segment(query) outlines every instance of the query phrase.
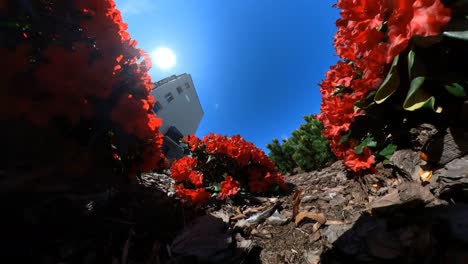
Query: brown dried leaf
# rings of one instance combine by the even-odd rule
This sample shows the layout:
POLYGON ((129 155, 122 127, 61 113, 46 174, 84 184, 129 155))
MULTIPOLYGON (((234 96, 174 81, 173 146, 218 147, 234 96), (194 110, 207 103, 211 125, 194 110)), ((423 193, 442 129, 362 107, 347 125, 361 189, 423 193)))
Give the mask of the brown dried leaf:
POLYGON ((420 156, 421 160, 426 161, 428 161, 428 157, 426 153, 422 152, 420 152, 420 156))
POLYGON ((320 228, 322 224, 318 222, 316 222, 313 226, 312 231, 313 233, 317 232, 320 228))
POLYGON ((295 218, 295 224, 297 225, 307 218, 308 219, 315 220, 315 221, 320 223, 321 224, 325 224, 326 222, 326 218, 324 214, 322 213, 316 213, 305 211, 301 211, 303 212, 298 213, 296 217, 295 218))
POLYGON ((422 182, 429 182, 432 177, 432 171, 420 171, 419 174, 420 178, 422 182))
POLYGON ((315 232, 311 235, 310 240, 310 242, 314 242, 320 239, 321 237, 321 235, 320 231, 316 231, 318 232, 315 232))
POLYGON ((296 217, 299 211, 300 204, 301 202, 301 198, 303 191, 302 189, 298 189, 293 195, 293 218, 296 217))

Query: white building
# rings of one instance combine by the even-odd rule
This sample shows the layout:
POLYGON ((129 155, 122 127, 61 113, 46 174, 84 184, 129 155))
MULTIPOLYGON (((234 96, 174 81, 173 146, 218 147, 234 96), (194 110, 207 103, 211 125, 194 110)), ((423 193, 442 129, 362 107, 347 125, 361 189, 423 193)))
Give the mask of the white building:
POLYGON ((163 124, 160 128, 160 132, 165 135, 165 140, 163 150, 169 159, 182 156, 182 150, 178 143, 182 137, 191 134, 195 134, 202 118, 204 113, 201 105, 190 74, 185 73, 177 76, 173 75, 155 83, 152 94, 156 101, 154 111, 163 121, 163 124))

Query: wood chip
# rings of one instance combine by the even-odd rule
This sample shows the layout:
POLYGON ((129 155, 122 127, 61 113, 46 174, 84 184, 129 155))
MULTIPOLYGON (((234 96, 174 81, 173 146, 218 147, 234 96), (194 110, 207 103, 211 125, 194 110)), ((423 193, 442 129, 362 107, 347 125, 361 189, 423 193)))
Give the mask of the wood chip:
POLYGON ((342 225, 349 224, 349 222, 340 221, 336 220, 327 220, 325 224, 326 225, 342 225))

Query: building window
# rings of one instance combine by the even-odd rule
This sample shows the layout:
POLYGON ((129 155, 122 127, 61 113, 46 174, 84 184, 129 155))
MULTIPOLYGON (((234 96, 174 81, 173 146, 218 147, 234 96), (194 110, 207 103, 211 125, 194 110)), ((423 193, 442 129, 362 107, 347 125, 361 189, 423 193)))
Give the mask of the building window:
POLYGON ((190 99, 188 95, 186 93, 185 97, 188 102, 190 102, 190 99))
POLYGON ((190 87, 190 84, 189 83, 185 83, 186 90, 187 89, 191 88, 190 87))
POLYGON ((157 101, 156 100, 153 110, 156 114, 159 110, 163 109, 162 108, 162 105, 157 101))
POLYGON ((180 94, 183 92, 183 91, 181 87, 180 86, 176 88, 179 95, 180 94))
POLYGON ((165 98, 168 103, 174 100, 174 98, 172 94, 173 93, 169 93, 165 95, 165 98))

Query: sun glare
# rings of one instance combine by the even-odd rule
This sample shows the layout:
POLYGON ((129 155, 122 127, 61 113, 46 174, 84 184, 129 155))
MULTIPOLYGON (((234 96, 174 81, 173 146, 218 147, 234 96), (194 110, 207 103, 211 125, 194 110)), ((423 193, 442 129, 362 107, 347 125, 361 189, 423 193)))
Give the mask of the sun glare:
POLYGON ((153 52, 151 57, 153 62, 154 63, 161 69, 167 69, 171 68, 175 65, 176 61, 176 57, 172 50, 169 49, 164 47, 162 47, 157 49, 153 52))

